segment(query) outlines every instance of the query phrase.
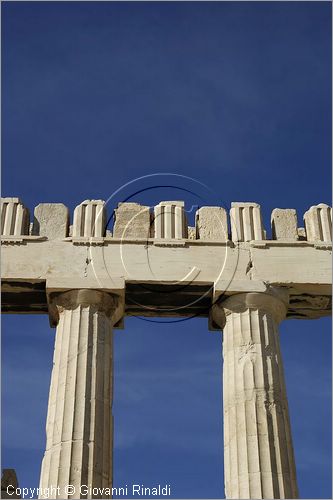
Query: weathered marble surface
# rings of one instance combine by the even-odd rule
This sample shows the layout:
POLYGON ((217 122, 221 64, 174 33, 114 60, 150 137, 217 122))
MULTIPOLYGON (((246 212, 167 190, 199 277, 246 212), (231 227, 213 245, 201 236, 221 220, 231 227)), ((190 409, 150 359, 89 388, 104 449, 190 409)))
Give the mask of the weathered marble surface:
POLYGON ((32 236, 44 236, 51 240, 56 239, 62 239, 69 236, 69 211, 67 207, 60 203, 41 203, 34 209, 34 219, 32 229, 32 236))
POLYGON ((210 329, 223 330, 224 368, 224 412, 226 491, 228 498, 297 498, 297 486, 287 402, 278 334, 278 323, 284 318, 312 319, 331 314, 331 208, 323 204, 312 207, 304 214, 305 228, 297 228, 297 215, 294 209, 275 209, 272 213, 272 239, 268 238, 262 219, 260 206, 255 203, 233 203, 228 216, 222 207, 203 207, 198 210, 194 227, 188 228, 184 202, 163 201, 152 210, 135 203, 124 203, 117 208, 113 233, 107 227, 107 208, 103 200, 86 200, 74 209, 73 225, 69 227, 68 210, 61 204, 42 204, 37 206, 31 235, 29 235, 29 213, 18 198, 4 198, 2 202, 2 309, 8 313, 49 313, 51 325, 57 328, 47 424, 47 445, 41 473, 41 487, 61 486, 60 498, 67 498, 63 487, 69 483, 80 485, 84 481, 98 487, 110 487, 112 483, 112 329, 121 326, 125 313, 152 316, 191 316, 195 314, 208 317, 210 329))
POLYGON ((287 240, 294 241, 298 240, 297 221, 297 215, 295 209, 279 209, 277 208, 273 210, 271 217, 272 233, 273 239, 280 240, 287 240))
MULTIPOLYGON (((112 457, 113 435, 112 398, 113 388, 113 345, 112 336, 113 316, 116 306, 114 297, 99 291, 78 290, 56 295, 52 300, 59 317, 56 335, 46 428, 47 443, 42 465, 40 484, 41 492, 56 491, 56 498, 80 498, 80 485, 89 485, 93 488, 112 488, 112 457), (76 494, 69 496, 65 486, 70 484, 74 486, 76 494)), ((49 498, 42 494, 39 498, 49 498)))
POLYGON ((201 207, 196 213, 196 220, 197 238, 203 240, 221 241, 222 242, 228 241, 229 238, 228 233, 228 225, 227 214, 225 209, 221 207, 201 207))
POLYGON ((298 498, 296 472, 286 391, 279 341, 278 325, 287 313, 288 295, 284 289, 274 289, 267 293, 249 293, 237 294, 218 304, 225 317, 218 315, 217 320, 223 330, 223 401, 225 489, 226 498, 239 499, 247 499, 298 498))
POLYGON ((148 206, 144 206, 137 203, 120 203, 115 211, 115 219, 113 235, 116 238, 144 238, 148 239, 151 235, 151 215, 148 206))

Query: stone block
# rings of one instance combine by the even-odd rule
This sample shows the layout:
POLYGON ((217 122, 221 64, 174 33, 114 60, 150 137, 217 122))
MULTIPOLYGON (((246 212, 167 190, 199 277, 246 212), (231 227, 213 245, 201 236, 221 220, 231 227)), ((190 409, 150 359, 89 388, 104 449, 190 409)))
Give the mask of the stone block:
POLYGON ((327 205, 322 203, 311 207, 304 215, 304 219, 307 241, 313 241, 332 242, 332 209, 327 205))
POLYGON ((188 231, 187 220, 184 208, 184 201, 163 201, 154 207, 154 237, 160 239, 181 239, 188 238, 188 231))
POLYGON ((272 239, 277 240, 287 240, 294 241, 298 239, 297 224, 297 214, 295 209, 281 209, 277 208, 272 211, 271 217, 272 235, 272 239))
POLYGON ((9 236, 13 236, 17 237, 23 235, 29 235, 29 227, 30 221, 29 212, 27 208, 23 205, 19 198, 8 197, 6 198, 1 198, 1 235, 9 237, 9 236))
POLYGON ((150 237, 151 231, 151 218, 149 206, 144 206, 137 203, 131 203, 119 203, 118 207, 115 211, 115 220, 113 232, 113 236, 116 238, 142 238, 146 239, 150 237))
POLYGON ((260 205, 256 203, 242 202, 232 202, 230 212, 231 233, 232 241, 240 241, 265 240, 265 233, 262 221, 260 205))
POLYGON ((102 237, 105 235, 107 218, 106 215, 105 202, 102 200, 86 200, 75 208, 74 213, 73 228, 72 235, 74 238, 79 237, 102 237))
POLYGON ((188 226, 188 239, 191 240, 196 240, 196 228, 194 227, 188 226))
POLYGON ((69 211, 67 207, 61 203, 41 203, 35 207, 34 214, 34 218, 32 230, 32 235, 46 236, 49 240, 58 239, 63 239, 69 235, 69 211))
POLYGON ((203 240, 211 240, 224 242, 228 240, 228 226, 227 215, 225 209, 221 207, 201 207, 196 213, 196 234, 198 239, 203 240))
POLYGON ((299 227, 301 228, 297 228, 298 240, 301 240, 302 241, 306 240, 306 232, 304 227, 299 227))

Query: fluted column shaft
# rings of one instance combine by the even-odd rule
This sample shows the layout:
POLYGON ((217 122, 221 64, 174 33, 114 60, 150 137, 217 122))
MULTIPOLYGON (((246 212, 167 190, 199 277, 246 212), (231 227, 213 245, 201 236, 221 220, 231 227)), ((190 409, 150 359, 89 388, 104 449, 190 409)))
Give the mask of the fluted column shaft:
POLYGON ((287 398, 279 341, 278 323, 285 317, 286 309, 284 301, 277 295, 265 293, 242 293, 229 298, 221 304, 226 322, 223 331, 223 355, 224 359, 223 378, 224 408, 224 456, 226 497, 234 499, 255 498, 259 499, 288 498, 297 498, 298 494, 287 398))
MULTIPOLYGON (((54 301, 59 317, 56 335, 46 428, 47 442, 41 469, 40 488, 55 488, 52 498, 94 498, 90 494, 86 495, 81 490, 82 485, 105 489, 112 487, 112 455, 113 425, 111 409, 112 403, 113 364, 112 343, 112 314, 115 308, 115 298, 102 292, 85 290, 62 293, 54 301), (66 490, 66 485, 73 485, 74 489, 69 494, 66 490)), ((47 498, 41 494, 39 498, 47 498)))

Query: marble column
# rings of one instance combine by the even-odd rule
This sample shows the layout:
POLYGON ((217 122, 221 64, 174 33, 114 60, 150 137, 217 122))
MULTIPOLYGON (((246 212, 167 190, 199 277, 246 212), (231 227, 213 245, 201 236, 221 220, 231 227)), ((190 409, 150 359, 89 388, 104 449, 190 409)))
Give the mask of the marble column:
POLYGON ((241 293, 230 297, 215 307, 215 318, 223 330, 223 352, 224 450, 225 485, 226 498, 237 499, 273 499, 298 498, 297 482, 286 391, 279 341, 278 324, 285 318, 287 307, 283 291, 273 293, 241 293))
MULTIPOLYGON (((97 498, 101 496, 79 491, 82 485, 94 488, 112 488, 112 464, 113 422, 111 409, 112 403, 113 369, 112 336, 112 318, 116 305, 116 297, 103 292, 91 290, 77 290, 63 293, 54 298, 53 305, 59 319, 57 328, 48 409, 46 429, 47 442, 41 470, 40 489, 55 488, 52 498, 97 498), (67 485, 74 486, 70 491, 65 490, 67 485)), ((41 491, 40 498, 47 498, 41 491)))

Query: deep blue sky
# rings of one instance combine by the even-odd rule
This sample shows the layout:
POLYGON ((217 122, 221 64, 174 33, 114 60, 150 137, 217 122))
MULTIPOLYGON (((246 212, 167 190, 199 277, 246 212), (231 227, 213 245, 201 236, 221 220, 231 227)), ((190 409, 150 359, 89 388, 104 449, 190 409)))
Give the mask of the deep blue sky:
MULTIPOLYGON (((2 113, 2 196, 19 196, 30 209, 41 202, 63 202, 72 209, 86 198, 106 199, 119 187, 137 177, 158 172, 169 172, 190 176, 206 184, 213 192, 205 191, 205 203, 229 206, 231 201, 255 201, 261 203, 267 232, 272 208, 297 208, 300 227, 304 211, 311 205, 331 201, 331 4, 327 2, 188 2, 156 3, 58 2, 2 2, 2 113)), ((208 332, 206 319, 199 319, 172 324, 148 323, 136 318, 126 318, 126 331, 115 331, 115 448, 114 463, 115 487, 140 481, 148 486, 158 482, 171 484, 174 498, 223 498, 221 362, 221 334, 208 332)), ((284 358, 300 490, 302 498, 331 498, 331 351, 330 320, 311 321, 288 321, 281 324, 281 341, 284 358)), ((44 429, 54 336, 45 317, 8 316, 3 319, 2 340, 3 467, 15 467, 21 486, 37 486, 44 443, 44 429)), ((176 189, 159 189, 136 195, 133 200, 152 205, 163 199, 190 199, 176 189)), ((131 187, 121 191, 111 203, 120 201, 133 192, 131 187)), ((139 181, 134 190, 146 187, 145 181, 139 181)))

